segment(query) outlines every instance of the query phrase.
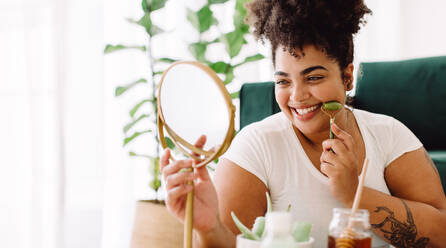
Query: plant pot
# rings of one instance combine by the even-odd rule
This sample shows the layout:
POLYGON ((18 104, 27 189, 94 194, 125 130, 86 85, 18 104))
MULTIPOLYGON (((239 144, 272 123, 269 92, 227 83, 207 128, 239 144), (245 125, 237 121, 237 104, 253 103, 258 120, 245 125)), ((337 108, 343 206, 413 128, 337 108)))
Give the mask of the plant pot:
MULTIPOLYGON (((237 234, 236 247, 237 248, 259 248, 261 245, 261 241, 247 239, 243 237, 242 236, 240 233, 238 236, 237 234)), ((309 241, 303 242, 296 242, 294 247, 297 248, 312 248, 313 246, 314 241, 313 237, 310 237, 309 241)))
POLYGON ((131 245, 132 248, 147 248, 151 247, 164 248, 177 248, 183 246, 183 226, 179 221, 169 214, 164 204, 158 201, 137 201, 136 207, 134 225, 132 234, 131 245))

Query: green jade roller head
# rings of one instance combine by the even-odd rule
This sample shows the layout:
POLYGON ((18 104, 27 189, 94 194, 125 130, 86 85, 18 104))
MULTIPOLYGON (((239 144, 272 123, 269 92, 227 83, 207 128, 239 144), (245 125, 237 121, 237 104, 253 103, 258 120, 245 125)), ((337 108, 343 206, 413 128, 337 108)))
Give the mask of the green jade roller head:
POLYGON ((336 101, 329 101, 324 103, 323 103, 321 107, 321 110, 330 117, 330 132, 329 136, 331 140, 332 139, 335 137, 332 131, 332 124, 334 123, 335 119, 335 115, 342 109, 343 105, 340 103, 336 101))

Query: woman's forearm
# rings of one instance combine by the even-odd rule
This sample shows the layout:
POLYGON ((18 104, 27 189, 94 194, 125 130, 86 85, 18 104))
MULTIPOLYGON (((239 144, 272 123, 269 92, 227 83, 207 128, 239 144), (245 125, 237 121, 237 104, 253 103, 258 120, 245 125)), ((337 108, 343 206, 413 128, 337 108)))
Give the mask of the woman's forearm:
POLYGON ((443 247, 446 242, 446 211, 438 209, 428 204, 402 199, 382 193, 376 190, 365 187, 360 205, 360 208, 369 210, 370 216, 370 222, 372 226, 372 230, 378 235, 388 242, 397 247, 443 247))
POLYGON ((229 247, 227 248, 232 248, 236 246, 236 239, 234 234, 227 228, 223 225, 219 218, 218 219, 216 227, 210 231, 205 233, 194 230, 194 248, 219 247, 224 248, 229 247))

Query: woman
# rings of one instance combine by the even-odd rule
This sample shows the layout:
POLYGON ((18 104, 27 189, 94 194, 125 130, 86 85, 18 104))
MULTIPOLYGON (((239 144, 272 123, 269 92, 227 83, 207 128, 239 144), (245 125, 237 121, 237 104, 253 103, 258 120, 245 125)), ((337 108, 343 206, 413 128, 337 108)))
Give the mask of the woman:
MULTIPOLYGON (((264 214, 266 210, 265 192, 270 192, 275 210, 285 210, 290 203, 293 220, 313 222, 312 236, 316 239, 315 247, 325 247, 327 243, 327 231, 333 208, 338 207, 351 208, 363 162, 367 156, 370 162, 360 207, 369 211, 372 226, 374 247, 386 247, 390 244, 400 247, 443 247, 446 243, 446 200, 436 169, 420 142, 407 127, 393 118, 360 110, 344 108, 336 115, 336 124, 331 128, 337 138, 329 139, 329 117, 320 110, 322 103, 329 101, 346 102, 346 92, 352 89, 353 75, 353 35, 358 32, 364 15, 371 12, 361 0, 337 1, 322 0, 304 1, 254 0, 248 6, 248 22, 252 25, 256 38, 271 42, 276 85, 275 93, 281 112, 244 128, 235 138, 230 148, 220 160, 213 184, 205 168, 197 169, 195 173, 178 173, 183 168, 190 167, 193 162, 188 160, 169 163, 170 153, 167 149, 161 160, 162 173, 166 181, 168 210, 180 220, 184 220, 185 196, 193 188, 185 184, 189 180, 196 180, 195 195, 194 236, 197 244, 202 247, 234 247, 237 230, 230 215, 233 210, 246 225, 252 225, 256 217, 264 214), (398 223, 405 228, 394 228, 398 223)), ((206 140, 204 136, 197 141, 197 146, 203 146, 206 140)))

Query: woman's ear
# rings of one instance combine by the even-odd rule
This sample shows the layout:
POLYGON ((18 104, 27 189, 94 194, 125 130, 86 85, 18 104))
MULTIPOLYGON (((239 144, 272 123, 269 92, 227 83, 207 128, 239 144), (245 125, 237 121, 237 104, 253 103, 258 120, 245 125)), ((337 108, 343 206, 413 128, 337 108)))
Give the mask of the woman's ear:
POLYGON ((354 67, 352 63, 351 63, 344 69, 343 76, 344 82, 343 82, 345 90, 348 91, 349 91, 353 89, 353 71, 354 67))

